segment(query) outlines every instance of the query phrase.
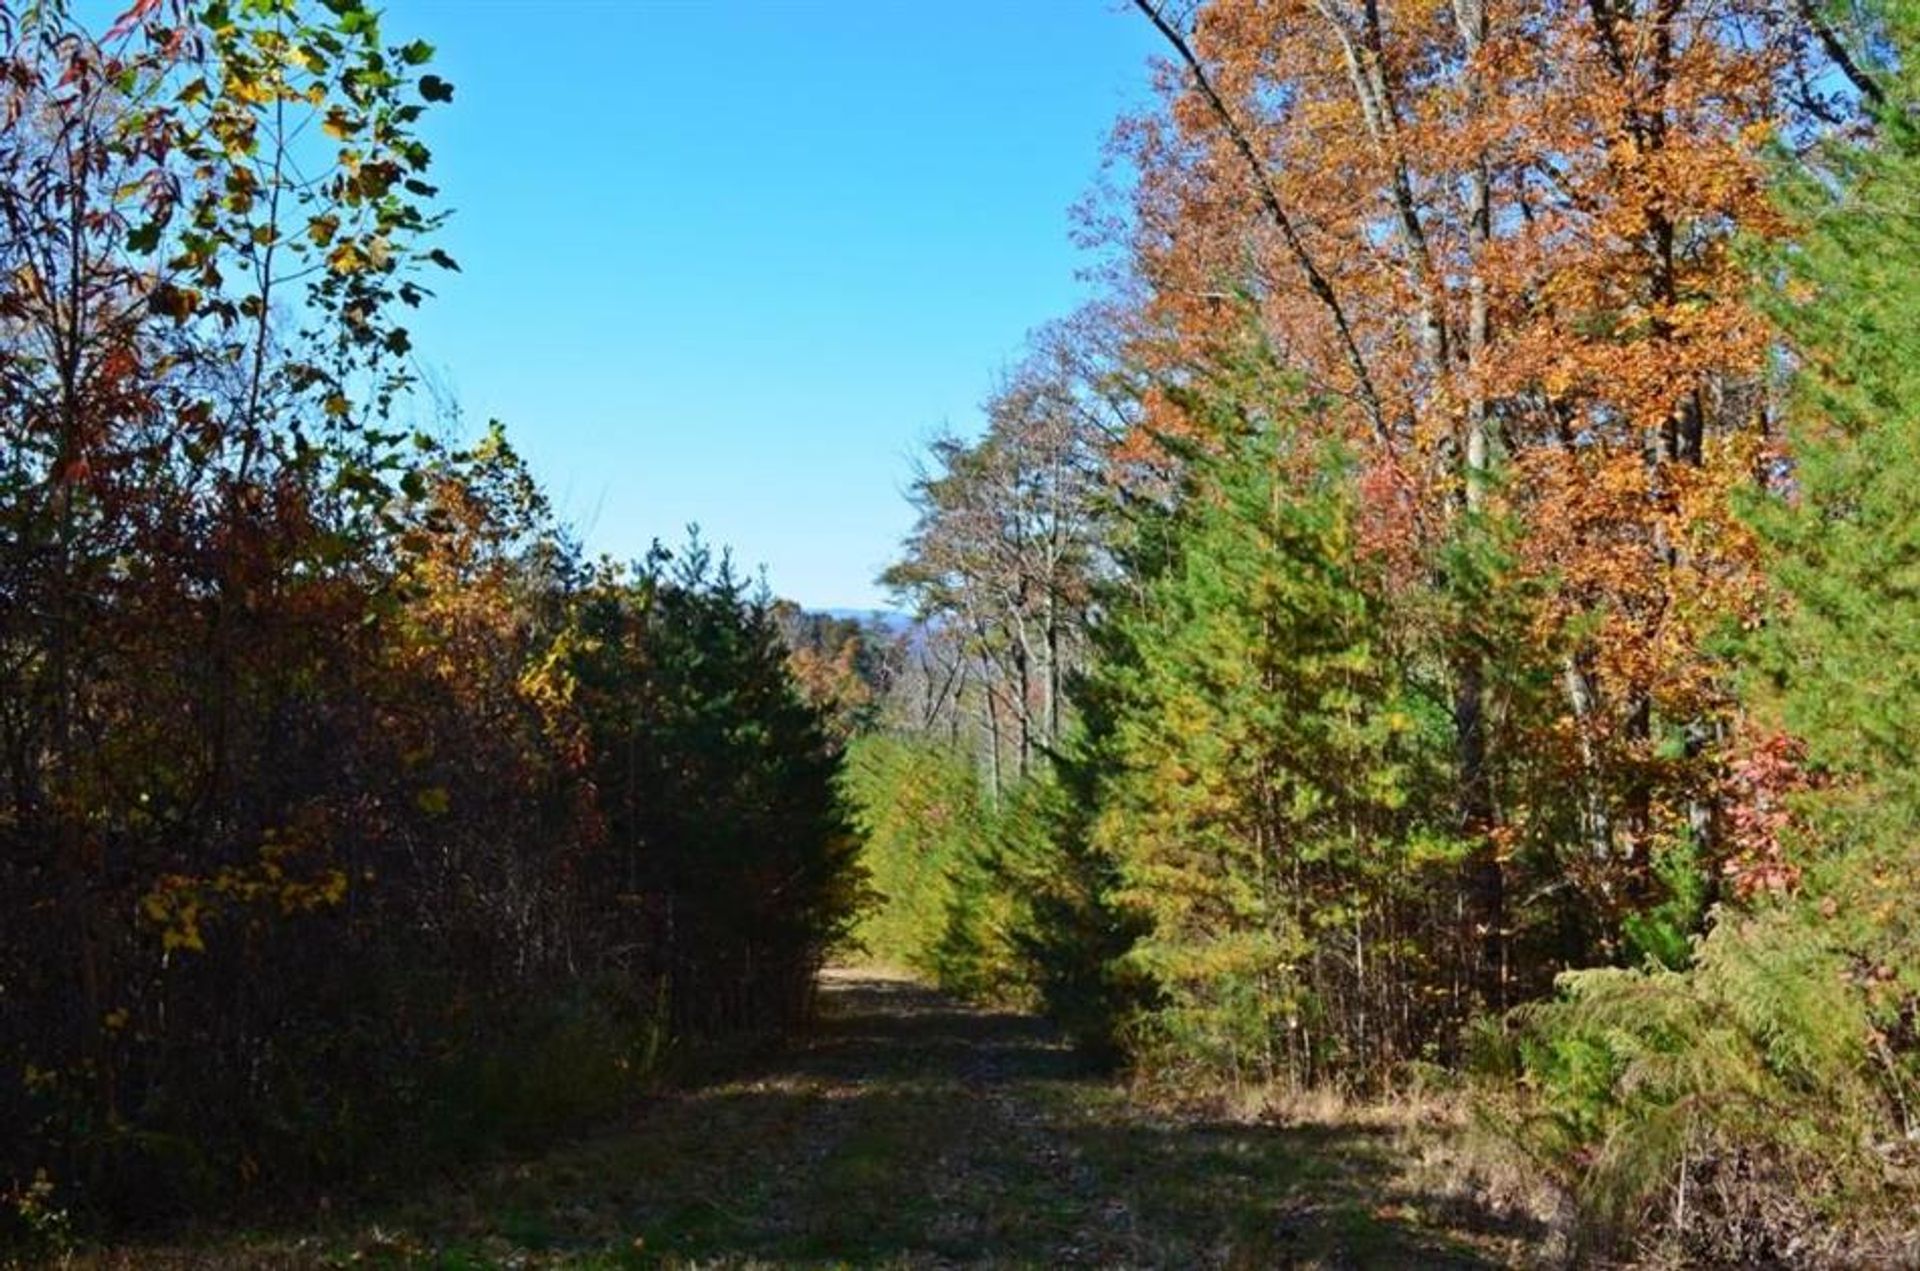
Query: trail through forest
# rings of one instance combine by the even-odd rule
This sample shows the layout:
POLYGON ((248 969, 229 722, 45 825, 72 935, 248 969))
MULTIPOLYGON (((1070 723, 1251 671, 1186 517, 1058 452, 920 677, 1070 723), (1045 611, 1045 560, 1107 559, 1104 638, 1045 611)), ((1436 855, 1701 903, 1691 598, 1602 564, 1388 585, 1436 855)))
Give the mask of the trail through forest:
MULTIPOLYGON (((1228 1121, 1148 1109, 1091 1068, 1042 1020, 1018 1013, 972 1009, 906 979, 880 972, 841 969, 825 975, 821 1023, 811 1037, 735 1078, 653 1099, 622 1124, 547 1153, 421 1193, 376 1221, 344 1215, 333 1234, 260 1238, 168 1259, 177 1265, 700 1266, 1458 1267, 1511 1265, 1540 1237, 1527 1221, 1490 1213, 1417 1156, 1414 1135, 1390 1126, 1340 1123, 1228 1121)), ((121 1263, 155 1264, 152 1249, 121 1263)))

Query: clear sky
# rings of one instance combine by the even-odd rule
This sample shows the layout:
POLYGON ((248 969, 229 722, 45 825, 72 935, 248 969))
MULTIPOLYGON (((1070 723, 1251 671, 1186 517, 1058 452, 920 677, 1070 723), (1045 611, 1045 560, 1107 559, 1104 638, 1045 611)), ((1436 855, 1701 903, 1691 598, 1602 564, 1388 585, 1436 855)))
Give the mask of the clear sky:
POLYGON ((775 591, 813 607, 879 605, 874 580, 912 520, 903 496, 913 452, 940 427, 977 430, 979 402, 1028 329, 1072 310, 1089 290, 1075 275, 1090 262, 1071 244, 1069 208, 1097 179, 1105 134, 1119 112, 1146 99, 1150 31, 1111 0, 715 0, 711 3, 393 0, 385 12, 390 39, 428 38, 457 97, 425 131, 453 219, 441 241, 463 265, 413 327, 422 362, 455 393, 472 427, 498 416, 592 551, 628 557, 694 523, 748 566, 766 565, 775 591))

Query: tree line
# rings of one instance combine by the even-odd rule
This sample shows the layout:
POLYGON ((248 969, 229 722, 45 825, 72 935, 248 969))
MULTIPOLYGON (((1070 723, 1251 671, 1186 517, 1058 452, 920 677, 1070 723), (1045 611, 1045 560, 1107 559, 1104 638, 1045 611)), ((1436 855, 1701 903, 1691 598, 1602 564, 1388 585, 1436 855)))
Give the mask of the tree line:
POLYGON ((875 950, 970 991, 1041 1002, 1148 1082, 1341 1088, 1378 1096, 1416 1081, 1468 1081, 1519 1152, 1568 1196, 1582 1250, 1660 1247, 1718 1261, 1884 1256, 1906 1239, 1920 1091, 1913 847, 1914 499, 1914 96, 1912 6, 1537 0, 1410 7, 1317 0, 1136 1, 1164 43, 1157 105, 1116 125, 1117 196, 1088 217, 1107 280, 1097 304, 1039 332, 987 401, 983 434, 937 442, 912 490, 919 521, 886 579, 917 616, 851 771, 880 908, 862 927, 875 950))
POLYGON ((697 539, 627 566, 586 558, 496 424, 473 437, 415 381, 405 320, 453 261, 434 241, 444 216, 420 122, 454 96, 425 41, 390 42, 376 11, 353 0, 141 0, 99 35, 57 3, 0 4, 0 927, 0 1239, 52 1240, 77 1221, 138 1221, 403 1176, 434 1156, 538 1136, 609 1108, 652 1079, 680 1042, 781 1031, 805 1017, 816 967, 861 893, 853 837, 836 784, 841 734, 792 673, 775 603, 697 539))

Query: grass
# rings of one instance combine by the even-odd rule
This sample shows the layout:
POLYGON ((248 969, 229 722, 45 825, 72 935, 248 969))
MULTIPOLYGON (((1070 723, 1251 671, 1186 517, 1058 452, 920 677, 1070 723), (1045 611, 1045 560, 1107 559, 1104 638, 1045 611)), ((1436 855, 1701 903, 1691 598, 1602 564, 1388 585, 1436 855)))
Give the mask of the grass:
POLYGON ((652 1100, 617 1125, 536 1157, 474 1166, 458 1177, 422 1180, 407 1200, 374 1213, 317 1212, 303 1230, 241 1234, 163 1247, 97 1249, 69 1260, 83 1267, 369 1266, 532 1267, 1500 1266, 1531 1258, 1545 1232, 1521 1213, 1491 1208, 1442 1178, 1446 1129, 1331 1110, 1301 1117, 1255 1107, 1231 1116, 1145 1105, 1084 1064, 1044 1023, 1025 1015, 969 1010, 897 976, 839 971, 825 985, 824 1019, 808 1043, 740 1073, 652 1100))

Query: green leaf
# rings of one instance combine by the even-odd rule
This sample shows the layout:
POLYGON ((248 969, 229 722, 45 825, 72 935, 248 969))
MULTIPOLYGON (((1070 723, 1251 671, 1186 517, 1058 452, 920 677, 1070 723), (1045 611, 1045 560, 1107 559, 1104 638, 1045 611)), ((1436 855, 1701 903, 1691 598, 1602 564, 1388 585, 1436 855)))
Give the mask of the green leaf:
POLYGON ((423 40, 416 40, 394 51, 403 64, 411 66, 421 65, 431 60, 435 52, 434 46, 423 40))
POLYGON ((338 17, 338 29, 344 34, 350 36, 363 36, 378 33, 378 17, 377 13, 358 4, 335 5, 330 3, 328 7, 334 9, 338 17))
POLYGON ((453 85, 439 76, 430 74, 422 77, 419 83, 419 90, 424 99, 431 102, 452 102, 454 94, 453 85))

